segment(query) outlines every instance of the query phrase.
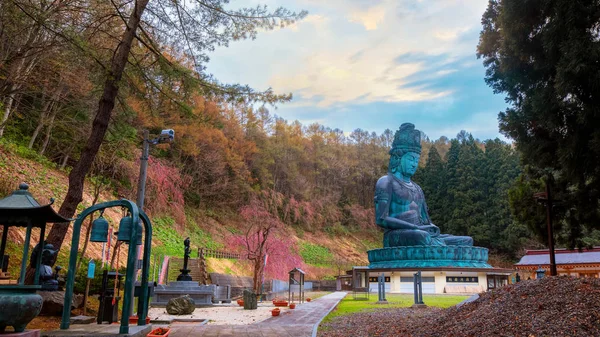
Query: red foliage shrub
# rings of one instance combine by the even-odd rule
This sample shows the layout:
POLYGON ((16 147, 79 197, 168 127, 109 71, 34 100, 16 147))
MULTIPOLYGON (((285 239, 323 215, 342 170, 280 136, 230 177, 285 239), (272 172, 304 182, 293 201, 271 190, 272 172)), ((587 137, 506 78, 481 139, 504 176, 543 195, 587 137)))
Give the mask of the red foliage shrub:
POLYGON ((177 168, 168 165, 162 161, 149 156, 148 163, 148 168, 146 188, 145 208, 154 214, 163 213, 172 215, 178 223, 183 224, 185 223, 184 199, 183 195, 185 190, 189 183, 189 178, 181 174, 177 168))

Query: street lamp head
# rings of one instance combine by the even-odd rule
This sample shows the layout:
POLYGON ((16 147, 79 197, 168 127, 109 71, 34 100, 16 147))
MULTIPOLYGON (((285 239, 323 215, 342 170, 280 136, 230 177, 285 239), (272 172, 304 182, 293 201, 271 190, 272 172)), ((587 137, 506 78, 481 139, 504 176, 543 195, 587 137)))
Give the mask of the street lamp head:
POLYGON ((158 138, 158 142, 161 143, 169 143, 173 141, 174 141, 174 139, 175 133, 173 129, 165 129, 161 131, 161 133, 158 138))

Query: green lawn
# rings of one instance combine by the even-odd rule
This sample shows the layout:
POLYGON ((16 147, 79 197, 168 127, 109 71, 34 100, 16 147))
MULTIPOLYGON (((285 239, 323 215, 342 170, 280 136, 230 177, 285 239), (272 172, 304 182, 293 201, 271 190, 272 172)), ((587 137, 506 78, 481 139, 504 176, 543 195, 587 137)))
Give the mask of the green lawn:
MULTIPOLYGON (((410 307, 414 302, 413 294, 386 294, 386 298, 389 303, 388 305, 376 304, 378 298, 377 294, 371 294, 370 299, 369 300, 361 299, 354 300, 352 294, 350 292, 322 322, 325 323, 336 317, 347 315, 359 312, 370 311, 375 309, 388 308, 395 308, 410 307)), ((423 301, 426 305, 443 308, 447 308, 455 305, 468 298, 470 296, 444 295, 423 295, 423 301)))

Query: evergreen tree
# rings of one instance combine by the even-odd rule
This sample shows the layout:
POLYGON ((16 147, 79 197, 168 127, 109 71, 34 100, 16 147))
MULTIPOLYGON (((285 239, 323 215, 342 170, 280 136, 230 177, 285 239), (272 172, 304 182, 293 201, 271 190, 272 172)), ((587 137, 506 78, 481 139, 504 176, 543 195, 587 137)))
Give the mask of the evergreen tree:
POLYGON ((445 166, 435 146, 432 145, 429 151, 425 167, 421 169, 422 173, 420 184, 425 194, 431 219, 434 224, 443 226, 443 212, 446 196, 446 175, 445 166))
POLYGON ((484 195, 486 197, 485 204, 486 211, 485 216, 485 220, 489 225, 489 235, 490 247, 510 252, 508 237, 512 232, 507 230, 513 221, 510 212, 508 198, 508 191, 511 186, 520 173, 519 157, 515 151, 508 145, 497 139, 485 141, 485 149, 484 162, 485 168, 483 172, 485 176, 484 195))
MULTIPOLYGON (((491 0, 482 18, 483 27, 478 48, 478 56, 483 58, 486 69, 486 82, 498 93, 506 93, 506 101, 510 104, 509 108, 499 114, 500 128, 505 135, 515 140, 517 149, 521 152, 524 163, 543 171, 541 174, 555 181, 554 187, 557 194, 561 194, 564 208, 562 213, 565 224, 571 228, 564 242, 572 246, 581 244, 584 231, 581 227, 600 228, 600 128, 600 90, 600 2, 577 0, 536 1, 508 0, 491 0)), ((523 195, 522 203, 532 196, 523 195)))

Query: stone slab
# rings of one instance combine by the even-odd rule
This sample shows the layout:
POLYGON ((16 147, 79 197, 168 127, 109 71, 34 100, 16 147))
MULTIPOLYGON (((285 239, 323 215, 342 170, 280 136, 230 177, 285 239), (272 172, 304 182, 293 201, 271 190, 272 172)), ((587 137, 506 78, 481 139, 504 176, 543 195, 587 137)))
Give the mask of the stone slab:
POLYGON ((427 308, 427 305, 425 304, 414 304, 410 307, 416 309, 420 309, 427 308))
POLYGON ((90 325, 78 325, 72 326, 68 329, 64 330, 58 329, 60 330, 45 331, 41 333, 41 337, 145 337, 152 329, 152 323, 144 326, 130 325, 128 334, 119 334, 120 324, 92 324, 90 325))
POLYGON ((39 329, 34 329, 30 330, 26 330, 22 332, 13 332, 1 333, 0 336, 5 337, 40 337, 41 330, 39 329))
POLYGON ((200 285, 196 282, 192 281, 178 281, 174 282, 170 282, 168 285, 160 285, 155 287, 154 294, 151 305, 154 307, 165 307, 170 299, 186 295, 190 296, 194 300, 196 307, 211 306, 216 287, 215 285, 200 285))
POLYGON ((79 315, 78 316, 74 316, 70 318, 70 324, 88 324, 95 323, 96 321, 96 317, 91 316, 87 316, 79 315))

